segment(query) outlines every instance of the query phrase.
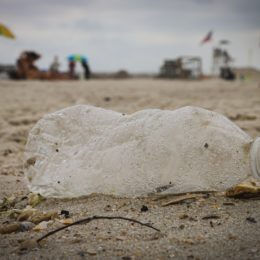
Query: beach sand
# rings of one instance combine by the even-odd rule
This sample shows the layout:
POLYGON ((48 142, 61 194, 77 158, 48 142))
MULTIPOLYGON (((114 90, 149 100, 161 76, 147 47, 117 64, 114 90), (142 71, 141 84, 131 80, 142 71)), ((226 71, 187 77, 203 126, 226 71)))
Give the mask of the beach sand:
MULTIPOLYGON (((118 216, 133 218, 143 222, 150 223, 162 232, 157 232, 148 228, 120 220, 96 220, 87 225, 75 226, 51 236, 44 241, 41 248, 22 252, 17 249, 23 239, 36 238, 48 231, 52 230, 52 226, 40 232, 32 231, 0 235, 0 259, 23 259, 82 259, 86 258, 105 259, 246 259, 260 259, 260 200, 237 200, 213 196, 187 203, 162 207, 162 201, 155 201, 150 198, 127 199, 94 194, 86 198, 67 200, 48 199, 36 207, 42 210, 68 210, 73 220, 95 215, 118 216), (140 211, 143 205, 147 206, 148 211, 140 211), (212 215, 208 220, 203 218, 212 215)), ((37 121, 45 114, 69 106, 77 104, 89 104, 125 113, 132 113, 139 110, 148 108, 173 109, 189 105, 198 106, 224 114, 232 120, 246 132, 253 137, 260 136, 260 79, 256 78, 249 81, 228 82, 217 79, 198 81, 178 81, 151 79, 102 80, 55 82, 23 81, 0 81, 0 179, 0 199, 13 195, 20 197, 27 195, 28 191, 24 180, 23 165, 23 155, 28 133, 37 121)), ((0 215, 1 224, 6 221, 6 217, 0 215)))

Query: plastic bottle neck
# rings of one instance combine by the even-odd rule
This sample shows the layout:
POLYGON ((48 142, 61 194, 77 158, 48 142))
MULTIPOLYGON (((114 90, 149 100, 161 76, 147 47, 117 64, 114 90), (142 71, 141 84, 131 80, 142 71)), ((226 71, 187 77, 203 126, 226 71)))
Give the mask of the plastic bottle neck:
POLYGON ((255 139, 251 146, 250 155, 251 168, 253 173, 253 176, 258 179, 260 179, 260 137, 259 137, 255 139))

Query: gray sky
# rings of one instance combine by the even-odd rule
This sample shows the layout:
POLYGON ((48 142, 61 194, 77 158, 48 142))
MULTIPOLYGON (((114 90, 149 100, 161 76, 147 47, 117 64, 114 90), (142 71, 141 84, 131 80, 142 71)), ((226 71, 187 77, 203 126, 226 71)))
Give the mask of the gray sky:
POLYGON ((84 54, 88 57, 92 71, 116 71, 120 69, 126 69, 132 72, 157 72, 160 66, 165 58, 175 58, 181 55, 197 55, 203 57, 203 68, 205 72, 209 72, 211 67, 211 50, 222 39, 227 39, 232 42, 227 48, 235 59, 235 66, 246 66, 250 65, 260 69, 260 0, 155 0, 59 0, 0 0, 0 21, 8 26, 18 37, 15 41, 0 37, 0 63, 13 63, 22 50, 36 50, 44 56, 38 63, 40 68, 47 68, 52 60, 54 55, 58 55, 63 66, 66 70, 66 56, 75 53, 84 54), (209 30, 214 30, 213 41, 202 46, 199 43, 209 30))

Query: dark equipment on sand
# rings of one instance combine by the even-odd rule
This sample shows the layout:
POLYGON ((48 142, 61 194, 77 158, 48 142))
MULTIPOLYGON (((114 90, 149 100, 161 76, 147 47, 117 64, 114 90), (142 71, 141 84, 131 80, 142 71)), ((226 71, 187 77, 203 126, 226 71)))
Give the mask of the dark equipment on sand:
POLYGON ((216 48, 214 49, 213 50, 213 73, 223 79, 228 80, 235 80, 236 78, 235 74, 231 68, 231 64, 234 60, 227 51, 220 48, 216 48))
POLYGON ((220 78, 227 80, 234 80, 236 79, 236 75, 235 74, 231 69, 232 68, 226 67, 221 67, 220 70, 220 78))
POLYGON ((192 56, 182 56, 174 60, 165 60, 163 65, 161 66, 160 70, 159 77, 163 78, 182 79, 197 79, 201 77, 202 75, 202 63, 201 58, 192 56))

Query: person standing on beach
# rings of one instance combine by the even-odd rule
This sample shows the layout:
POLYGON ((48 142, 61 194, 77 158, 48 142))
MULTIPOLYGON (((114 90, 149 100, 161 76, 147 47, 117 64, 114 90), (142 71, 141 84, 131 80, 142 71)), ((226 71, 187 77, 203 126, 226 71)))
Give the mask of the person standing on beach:
POLYGON ((81 64, 84 70, 84 73, 85 79, 89 79, 90 77, 90 71, 89 66, 86 59, 85 58, 81 60, 81 64))
POLYGON ((51 72, 58 73, 59 71, 60 64, 58 58, 58 56, 55 56, 53 61, 50 66, 50 70, 51 72))
POLYGON ((75 78, 75 64, 76 66, 75 61, 71 60, 70 60, 69 63, 69 74, 71 78, 75 78))

